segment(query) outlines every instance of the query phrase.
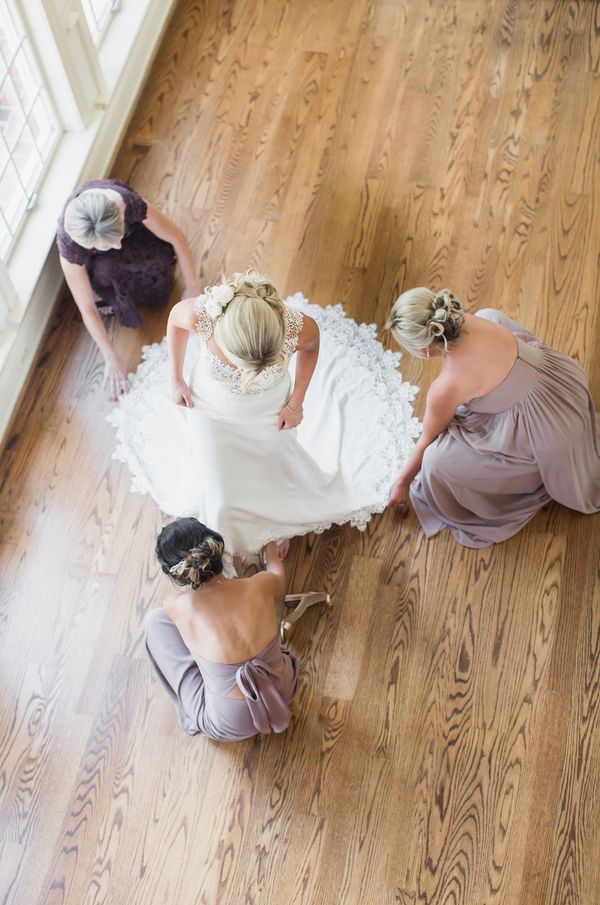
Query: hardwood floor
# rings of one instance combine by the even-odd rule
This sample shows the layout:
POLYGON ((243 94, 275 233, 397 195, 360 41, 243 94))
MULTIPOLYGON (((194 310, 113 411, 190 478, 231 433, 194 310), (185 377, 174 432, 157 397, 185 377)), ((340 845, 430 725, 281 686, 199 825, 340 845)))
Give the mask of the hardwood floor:
MULTIPOLYGON (((128 493, 128 473, 111 458, 113 439, 101 386, 102 365, 70 301, 64 298, 42 350, 2 459, 0 502, 2 585, 0 610, 0 901, 5 905, 234 905, 598 905, 600 901, 600 519, 549 506, 510 542, 480 552, 459 547, 446 533, 426 542, 413 514, 377 517, 364 535, 343 528, 293 543, 288 580, 293 588, 325 587, 335 594, 332 613, 309 612, 293 637, 303 668, 293 727, 286 734, 227 747, 183 735, 145 659, 141 618, 166 592, 152 550, 161 517, 151 500, 128 493)), ((394 296, 412 285, 450 286, 472 311, 492 304, 581 361, 600 407, 599 298, 600 126, 600 3, 586 0, 180 0, 113 170, 180 223, 190 238, 203 281, 251 265, 268 272, 285 294, 300 290, 320 305, 342 302, 353 317, 382 325, 394 296)), ((164 335, 165 312, 149 314, 143 330, 117 330, 118 347, 135 363, 142 345, 164 335)), ((427 389, 436 367, 403 359, 402 374, 427 389)))

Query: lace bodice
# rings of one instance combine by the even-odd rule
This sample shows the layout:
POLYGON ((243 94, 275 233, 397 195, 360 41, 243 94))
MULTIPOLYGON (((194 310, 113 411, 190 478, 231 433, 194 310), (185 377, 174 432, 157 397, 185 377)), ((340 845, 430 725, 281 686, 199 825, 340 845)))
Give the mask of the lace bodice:
MULTIPOLYGON (((286 306, 284 311, 285 333, 283 348, 284 361, 266 368, 258 374, 247 389, 244 395, 254 395, 275 387, 285 379, 288 373, 288 364, 297 347, 298 339, 303 326, 304 316, 300 310, 286 306)), ((208 346, 208 342, 213 333, 213 322, 205 310, 205 297, 200 295, 193 306, 197 316, 196 331, 202 341, 204 365, 210 376, 226 386, 227 390, 234 395, 243 395, 241 380, 243 376, 238 369, 222 361, 208 346)))

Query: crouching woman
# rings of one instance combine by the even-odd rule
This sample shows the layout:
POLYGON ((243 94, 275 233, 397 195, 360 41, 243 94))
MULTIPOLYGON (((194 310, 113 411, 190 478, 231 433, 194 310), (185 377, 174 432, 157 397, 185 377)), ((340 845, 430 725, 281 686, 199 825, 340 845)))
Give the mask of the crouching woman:
POLYGON ((163 570, 178 587, 167 599, 163 608, 151 610, 145 618, 146 645, 152 664, 176 708, 179 723, 188 734, 202 734, 219 741, 233 741, 286 730, 291 716, 289 705, 297 688, 297 665, 295 657, 281 643, 278 627, 277 606, 284 594, 285 577, 277 546, 273 542, 264 548, 265 571, 248 578, 228 579, 223 573, 224 542, 221 536, 191 517, 176 520, 162 530, 157 540, 156 553, 163 570))

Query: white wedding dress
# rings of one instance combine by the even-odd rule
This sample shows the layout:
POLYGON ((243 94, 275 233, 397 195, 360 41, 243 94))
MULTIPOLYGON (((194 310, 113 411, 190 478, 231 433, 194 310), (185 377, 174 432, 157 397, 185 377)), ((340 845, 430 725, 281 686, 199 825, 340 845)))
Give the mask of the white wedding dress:
POLYGON ((115 457, 127 464, 132 475, 132 491, 149 493, 165 514, 176 517, 192 515, 223 535, 229 554, 257 553, 266 542, 324 530, 333 524, 350 523, 363 530, 372 514, 384 510, 390 488, 421 429, 411 410, 417 388, 403 381, 397 370, 400 354, 384 350, 375 337, 375 325, 358 324, 346 317, 340 305, 322 309, 297 294, 286 301, 285 364, 266 368, 242 394, 239 371, 223 363, 207 346, 213 326, 204 309, 204 296, 196 300, 197 333, 188 343, 184 373, 196 404, 190 409, 175 405, 170 394, 166 341, 146 347, 129 394, 121 398, 109 419, 118 432, 115 457), (315 319, 320 329, 320 357, 304 402, 304 419, 298 429, 278 431, 277 419, 293 385, 294 355, 305 312, 315 319))

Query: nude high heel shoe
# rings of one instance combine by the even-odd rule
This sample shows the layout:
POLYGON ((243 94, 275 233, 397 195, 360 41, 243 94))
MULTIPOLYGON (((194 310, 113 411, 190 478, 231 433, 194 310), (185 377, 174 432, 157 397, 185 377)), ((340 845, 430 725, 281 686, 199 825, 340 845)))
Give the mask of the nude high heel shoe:
POLYGON ((281 620, 280 627, 280 638, 282 643, 286 643, 291 632, 292 627, 311 606, 323 603, 330 609, 332 605, 330 594, 323 592, 304 592, 306 593, 288 595, 284 598, 284 613, 281 620), (288 614, 285 610, 288 606, 292 609, 288 614))

